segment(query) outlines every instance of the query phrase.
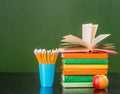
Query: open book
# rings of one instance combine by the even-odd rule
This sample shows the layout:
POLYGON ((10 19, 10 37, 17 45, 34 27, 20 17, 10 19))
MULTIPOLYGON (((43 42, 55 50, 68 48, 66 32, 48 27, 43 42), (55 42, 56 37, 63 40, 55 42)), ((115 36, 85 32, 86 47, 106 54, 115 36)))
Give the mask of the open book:
POLYGON ((113 49, 115 47, 113 43, 107 43, 97 44, 100 42, 104 39, 108 37, 109 36, 111 35, 109 34, 100 34, 99 36, 95 37, 97 30, 98 26, 99 25, 95 24, 89 23, 91 24, 83 24, 82 27, 82 39, 73 35, 69 34, 70 35, 63 36, 64 39, 60 41, 64 43, 61 44, 63 47, 58 50, 61 52, 100 52, 98 51, 103 52, 107 52, 112 54, 116 54, 117 52, 110 49, 113 49))

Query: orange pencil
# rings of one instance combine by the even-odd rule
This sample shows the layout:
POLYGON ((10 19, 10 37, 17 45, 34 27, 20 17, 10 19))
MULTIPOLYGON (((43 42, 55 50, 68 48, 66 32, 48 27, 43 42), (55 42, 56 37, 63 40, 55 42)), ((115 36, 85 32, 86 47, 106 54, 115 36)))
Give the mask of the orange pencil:
POLYGON ((55 64, 56 62, 56 61, 58 54, 58 50, 56 49, 54 50, 53 48, 51 52, 51 50, 41 49, 37 49, 39 50, 35 49, 34 52, 35 55, 39 63, 44 64, 55 64))

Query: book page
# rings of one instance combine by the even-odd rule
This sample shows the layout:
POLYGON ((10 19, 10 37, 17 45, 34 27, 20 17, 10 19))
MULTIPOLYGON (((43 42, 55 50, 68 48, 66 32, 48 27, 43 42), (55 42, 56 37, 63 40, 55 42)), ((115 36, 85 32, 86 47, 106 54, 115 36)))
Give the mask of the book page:
POLYGON ((107 53, 110 54, 118 54, 116 51, 103 49, 94 49, 94 51, 101 51, 102 53, 102 51, 107 53))
POLYGON ((84 45, 82 46, 88 47, 88 44, 86 42, 79 38, 70 34, 71 35, 67 35, 63 37, 64 39, 60 41, 65 42, 66 42, 79 45, 84 45))
POLYGON ((92 24, 83 24, 82 27, 82 40, 83 40, 90 45, 91 45, 91 41, 92 29, 92 24))
POLYGON ((111 35, 109 34, 101 34, 95 38, 93 44, 93 46, 101 41, 111 35))
POLYGON ((59 48, 59 50, 58 48, 59 52, 63 53, 66 52, 71 52, 69 53, 74 52, 86 52, 90 51, 86 48, 59 48))
POLYGON ((91 47, 93 45, 94 39, 97 31, 98 25, 97 23, 96 25, 92 25, 92 29, 91 40, 91 47))

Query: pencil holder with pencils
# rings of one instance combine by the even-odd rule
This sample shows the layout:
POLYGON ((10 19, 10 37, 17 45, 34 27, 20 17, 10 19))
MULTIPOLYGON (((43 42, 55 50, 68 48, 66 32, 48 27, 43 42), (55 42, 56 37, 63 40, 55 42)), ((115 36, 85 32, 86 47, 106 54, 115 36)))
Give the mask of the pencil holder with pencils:
POLYGON ((52 87, 54 83, 55 71, 55 65, 58 54, 58 50, 57 49, 53 50, 55 49, 50 50, 42 49, 35 49, 34 52, 36 57, 38 61, 39 67, 39 77, 40 79, 41 87, 52 87))

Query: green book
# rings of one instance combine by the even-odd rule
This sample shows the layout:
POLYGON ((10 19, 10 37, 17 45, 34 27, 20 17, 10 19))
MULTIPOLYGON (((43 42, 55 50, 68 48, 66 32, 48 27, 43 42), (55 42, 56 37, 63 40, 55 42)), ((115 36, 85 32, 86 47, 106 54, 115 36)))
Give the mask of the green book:
POLYGON ((75 76, 77 75, 73 76, 64 76, 63 74, 62 78, 63 76, 63 82, 68 82, 66 83, 75 82, 92 82, 93 78, 93 76, 92 75, 84 76, 75 76))
POLYGON ((108 64, 108 59, 63 59, 63 63, 66 64, 108 64))

